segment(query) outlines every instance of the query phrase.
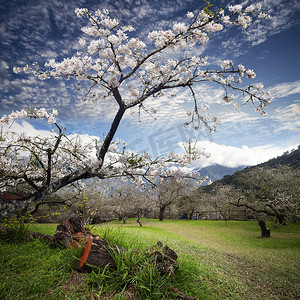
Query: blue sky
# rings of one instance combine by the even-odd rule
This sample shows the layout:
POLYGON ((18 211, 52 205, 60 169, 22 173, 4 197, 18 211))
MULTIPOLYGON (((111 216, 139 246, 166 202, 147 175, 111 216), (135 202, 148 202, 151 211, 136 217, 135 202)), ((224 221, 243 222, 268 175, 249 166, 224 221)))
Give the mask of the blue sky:
MULTIPOLYGON (((192 100, 187 91, 177 91, 176 97, 164 97, 153 102, 149 101, 145 103, 149 109, 153 108, 157 109, 156 120, 144 113, 139 121, 137 110, 132 110, 125 116, 116 135, 127 142, 129 148, 137 150, 147 150, 154 155, 160 155, 172 151, 179 151, 179 143, 197 139, 212 155, 210 159, 197 161, 196 166, 205 166, 216 163, 232 167, 257 164, 297 146, 300 140, 300 3, 296 0, 263 0, 262 5, 272 16, 271 20, 255 22, 245 30, 230 28, 213 36, 205 49, 197 49, 204 56, 209 56, 211 61, 230 59, 235 65, 242 64, 256 72, 257 77, 248 83, 254 84, 262 82, 276 100, 267 108, 268 116, 263 118, 251 105, 241 106, 240 110, 235 110, 232 104, 227 104, 221 101, 223 93, 222 87, 206 83, 196 89, 199 100, 210 106, 210 114, 222 120, 216 133, 211 134, 204 126, 197 131, 182 126, 188 120, 186 111, 192 108, 192 100), (280 107, 280 112, 275 111, 274 107, 280 107)), ((112 120, 115 107, 109 102, 98 105, 82 102, 72 81, 68 82, 53 79, 42 81, 28 74, 14 74, 11 68, 37 62, 42 66, 50 57, 59 60, 70 56, 78 50, 78 39, 83 35, 79 28, 84 24, 84 20, 78 19, 73 10, 78 7, 86 7, 91 10, 108 9, 113 17, 117 18, 124 24, 131 25, 136 28, 135 34, 144 40, 151 29, 172 27, 174 22, 187 20, 185 16, 188 11, 196 11, 203 6, 204 1, 188 0, 182 1, 132 0, 109 1, 59 0, 0 0, 0 116, 30 106, 36 107, 57 108, 59 112, 58 121, 66 127, 69 133, 87 134, 101 137, 106 134, 112 120)), ((210 1, 214 6, 226 8, 230 4, 241 4, 247 5, 258 2, 250 0, 242 2, 220 1, 210 1)), ((29 124, 20 122, 18 127, 30 131, 34 130, 29 124)), ((37 122, 33 122, 35 130, 50 129, 37 122)))

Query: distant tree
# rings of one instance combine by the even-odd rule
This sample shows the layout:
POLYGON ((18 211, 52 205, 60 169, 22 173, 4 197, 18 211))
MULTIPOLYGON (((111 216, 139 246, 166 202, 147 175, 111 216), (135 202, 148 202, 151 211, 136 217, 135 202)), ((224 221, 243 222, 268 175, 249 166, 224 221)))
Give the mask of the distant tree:
POLYGON ((237 207, 244 207, 252 210, 258 215, 263 215, 274 218, 280 224, 284 224, 288 221, 295 221, 300 218, 300 172, 299 168, 294 168, 287 165, 280 165, 275 168, 267 167, 261 167, 249 168, 249 170, 240 174, 239 180, 241 184, 250 187, 246 189, 240 189, 241 196, 235 201, 231 202, 231 204, 237 207))
POLYGON ((204 199, 197 189, 196 189, 195 185, 191 184, 186 186, 185 187, 185 191, 184 196, 180 197, 178 201, 177 206, 180 210, 181 212, 186 213, 189 220, 190 220, 196 215, 194 214, 198 215, 200 210, 201 210, 201 206, 203 206, 204 199))
POLYGON ((123 220, 124 225, 129 216, 133 214, 134 207, 133 204, 133 199, 135 196, 133 192, 131 187, 129 186, 125 187, 124 185, 124 187, 117 189, 112 196, 110 205, 112 210, 114 214, 116 214, 119 221, 123 220))
POLYGON ((115 189, 109 202, 112 210, 117 216, 120 221, 122 220, 125 224, 128 217, 137 217, 137 221, 140 226, 142 226, 140 219, 148 213, 153 207, 153 201, 150 196, 150 195, 146 193, 146 189, 145 184, 140 185, 127 182, 125 182, 122 184, 119 183, 115 189))
POLYGON ((154 202, 156 207, 158 207, 159 211, 159 221, 163 221, 165 217, 165 213, 166 209, 170 207, 171 205, 175 203, 181 198, 185 196, 186 192, 186 183, 185 179, 178 176, 171 176, 173 177, 160 178, 157 183, 151 187, 151 196, 154 202))
POLYGON ((206 192, 205 198, 205 202, 207 203, 217 212, 223 217, 225 221, 231 219, 233 207, 230 203, 237 195, 237 193, 234 187, 230 185, 216 184, 215 184, 208 194, 206 192))

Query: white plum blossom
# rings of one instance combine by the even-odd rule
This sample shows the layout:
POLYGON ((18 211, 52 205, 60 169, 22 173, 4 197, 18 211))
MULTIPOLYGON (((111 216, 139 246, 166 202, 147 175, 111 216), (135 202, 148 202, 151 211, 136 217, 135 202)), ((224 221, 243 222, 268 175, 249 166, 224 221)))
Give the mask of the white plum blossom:
POLYGON ((144 49, 146 47, 145 43, 140 40, 136 38, 132 38, 128 43, 128 47, 130 48, 139 49, 144 49))
POLYGON ((256 85, 256 88, 259 90, 263 90, 264 86, 262 83, 260 83, 256 85))
POLYGON ((238 71, 239 71, 241 76, 243 76, 243 74, 246 70, 244 66, 241 64, 239 64, 238 67, 238 71))
POLYGON ((270 17, 270 15, 266 13, 261 12, 258 16, 258 18, 265 19, 269 19, 270 17))
POLYGON ((250 79, 252 79, 256 77, 256 75, 254 71, 250 69, 248 69, 248 71, 247 69, 245 73, 247 74, 247 78, 250 79))
POLYGON ((231 75, 229 75, 226 79, 226 83, 231 84, 233 81, 234 83, 234 77, 231 75))
POLYGON ((252 18, 250 16, 244 15, 239 15, 238 18, 237 23, 243 27, 244 29, 248 27, 248 25, 252 22, 252 18))
POLYGON ((255 10, 255 6, 252 4, 250 5, 249 6, 245 8, 245 12, 253 12, 255 10))
POLYGON ((204 29, 208 32, 215 32, 223 30, 223 26, 222 24, 210 22, 211 23, 209 23, 204 26, 204 29))
POLYGON ((230 16, 222 16, 221 18, 224 24, 227 25, 231 24, 232 22, 230 20, 230 16))
POLYGON ((48 118, 48 123, 51 124, 55 124, 56 123, 56 119, 52 116, 54 115, 50 115, 48 118))
POLYGON ((81 46, 85 46, 86 42, 86 40, 82 38, 80 38, 79 41, 79 43, 81 46))
POLYGON ((75 14, 76 13, 78 18, 81 18, 89 11, 85 8, 76 8, 75 10, 75 14))
POLYGON ((183 23, 175 23, 173 27, 173 30, 178 33, 185 33, 187 30, 187 26, 183 23))
POLYGON ((233 64, 231 60, 224 60, 221 65, 221 67, 225 70, 230 68, 233 64))
POLYGON ((194 13, 192 12, 188 12, 187 14, 187 18, 190 19, 194 18, 194 13))
POLYGON ((229 11, 232 12, 240 12, 242 9, 242 5, 230 5, 228 8, 229 11))
POLYGON ((13 72, 17 74, 21 72, 22 70, 22 68, 20 67, 13 67, 13 72))

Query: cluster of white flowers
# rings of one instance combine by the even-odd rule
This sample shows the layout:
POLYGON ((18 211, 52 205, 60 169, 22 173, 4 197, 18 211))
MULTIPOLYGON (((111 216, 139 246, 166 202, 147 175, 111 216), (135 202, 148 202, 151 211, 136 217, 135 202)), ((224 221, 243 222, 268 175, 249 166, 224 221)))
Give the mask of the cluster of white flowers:
POLYGON ((28 110, 24 109, 20 111, 12 112, 12 113, 8 115, 4 115, 0 120, 0 126, 3 124, 8 124, 14 121, 14 120, 21 119, 27 117, 33 118, 48 119, 48 124, 52 124, 56 123, 55 115, 56 117, 58 115, 58 111, 55 109, 52 110, 52 113, 49 114, 45 108, 40 108, 42 109, 36 109, 28 110))
POLYGON ((249 69, 245 71, 246 74, 248 79, 252 79, 256 77, 256 75, 254 71, 249 69))
POLYGON ((175 23, 173 27, 173 30, 177 33, 186 33, 188 29, 188 27, 183 23, 175 23))
MULTIPOLYGON (((82 137, 77 135, 72 135, 66 136, 61 132, 49 132, 48 136, 43 138, 39 136, 31 136, 25 132, 18 133, 13 131, 6 127, 3 127, 1 135, 2 141, 0 147, 1 156, 0 167, 7 177, 11 177, 12 182, 24 183, 29 180, 35 184, 38 188, 45 184, 45 179, 51 174, 51 181, 56 180, 72 172, 89 168, 96 165, 95 149, 96 141, 86 136, 82 137), (49 158, 51 158, 51 162, 49 165, 49 158)), ((54 109, 50 115, 45 109, 33 110, 16 112, 1 118, 1 122, 12 122, 17 119, 31 117, 51 120, 58 112, 54 109)))
POLYGON ((187 14, 187 18, 190 19, 194 18, 194 13, 192 12, 188 12, 187 14))
POLYGON ((225 70, 228 69, 233 66, 233 62, 230 60, 223 60, 222 65, 221 63, 221 67, 225 70))
POLYGON ((243 27, 244 29, 247 28, 252 21, 252 18, 250 16, 246 15, 239 15, 237 21, 237 23, 243 27))
POLYGON ((252 4, 250 5, 249 6, 245 8, 245 12, 250 13, 254 11, 256 7, 254 7, 256 6, 252 4))
POLYGON ((188 151, 185 148, 183 153, 176 153, 178 154, 170 153, 165 157, 161 157, 154 159, 147 153, 138 154, 134 152, 125 150, 127 145, 123 142, 116 141, 111 144, 110 151, 106 156, 102 170, 102 176, 109 177, 122 177, 124 178, 129 176, 129 180, 136 182, 140 176, 142 176, 152 182, 156 180, 158 176, 165 177, 169 177, 184 176, 198 180, 200 180, 199 173, 184 167, 190 163, 194 160, 204 155, 209 158, 209 154, 202 149, 198 149, 195 147, 190 147, 188 151))
POLYGON ((207 24, 204 27, 204 29, 208 32, 215 32, 223 30, 223 25, 218 23, 211 22, 207 24))
POLYGON ((240 74, 241 78, 243 76, 245 71, 246 71, 245 67, 241 64, 238 65, 238 70, 240 74))
POLYGON ((243 7, 241 6, 243 5, 230 5, 228 8, 229 11, 232 12, 241 12, 243 7))
MULTIPOLYGON (((238 16, 234 23, 243 27, 243 28, 247 28, 251 23, 252 21, 251 14, 257 15, 259 19, 260 18, 265 19, 269 19, 270 15, 266 13, 261 11, 262 5, 259 3, 256 4, 252 4, 248 6, 247 6, 244 10, 242 5, 229 5, 228 10, 234 14, 237 14, 238 16)), ((223 16, 222 17, 223 22, 227 25, 232 23, 228 17, 229 16, 224 16, 224 12, 222 11, 219 13, 223 16)))
POLYGON ((161 48, 172 43, 175 39, 176 34, 171 30, 162 31, 164 30, 156 31, 157 30, 150 32, 148 35, 148 39, 151 41, 155 41, 155 45, 157 48, 161 48))
POLYGON ((85 8, 76 8, 75 10, 75 14, 76 13, 78 18, 81 18, 89 11, 85 8))

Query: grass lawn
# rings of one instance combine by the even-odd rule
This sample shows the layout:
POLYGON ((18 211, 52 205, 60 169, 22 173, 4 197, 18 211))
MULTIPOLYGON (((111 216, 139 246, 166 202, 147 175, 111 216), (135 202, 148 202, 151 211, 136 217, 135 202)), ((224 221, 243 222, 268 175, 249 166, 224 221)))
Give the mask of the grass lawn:
MULTIPOLYGON (((271 238, 260 238, 260 229, 257 222, 221 221, 204 221, 167 220, 163 221, 142 219, 143 227, 139 227, 135 220, 129 220, 126 225, 116 222, 94 226, 93 231, 101 235, 109 227, 117 234, 119 239, 138 244, 138 247, 145 248, 154 244, 159 240, 176 251, 179 256, 179 269, 172 281, 172 286, 182 292, 193 296, 199 299, 300 299, 300 222, 274 229, 271 224, 267 224, 271 231, 271 238)), ((76 262, 76 252, 68 250, 51 249, 40 241, 19 244, 0 244, 0 299, 106 299, 101 292, 101 287, 93 288, 84 281, 84 276, 79 277, 70 271, 76 262)), ((32 230, 50 234, 54 233, 56 226, 52 224, 33 224, 32 230)), ((115 299, 128 299, 124 296, 115 296, 115 299)))

